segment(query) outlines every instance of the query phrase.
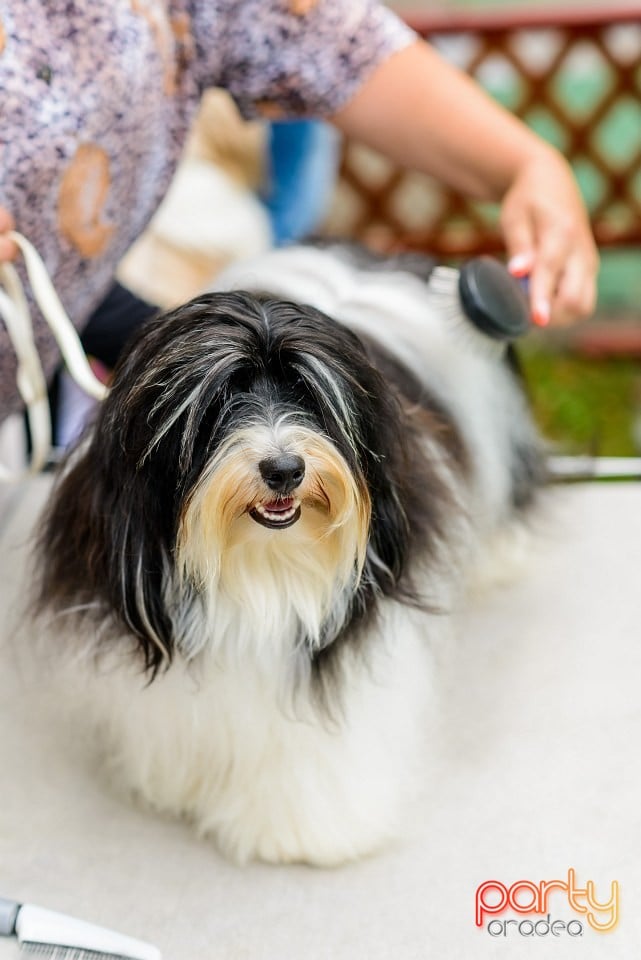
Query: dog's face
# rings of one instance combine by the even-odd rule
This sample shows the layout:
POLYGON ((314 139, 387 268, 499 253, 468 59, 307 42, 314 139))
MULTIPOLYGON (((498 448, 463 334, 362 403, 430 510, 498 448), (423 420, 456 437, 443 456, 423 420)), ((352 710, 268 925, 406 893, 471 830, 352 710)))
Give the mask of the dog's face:
POLYGON ((438 464, 432 463, 423 441, 424 423, 405 413, 396 388, 385 381, 371 361, 365 344, 348 329, 313 308, 267 297, 238 292, 207 294, 148 324, 126 350, 89 441, 75 454, 52 499, 42 534, 40 606, 85 611, 101 622, 109 618, 135 638, 148 668, 154 671, 178 649, 189 659, 226 628, 234 637, 283 639, 313 653, 327 648, 351 626, 366 622, 383 594, 412 600, 414 588, 405 575, 412 552, 435 553, 446 495, 438 464))
POLYGON ((193 648, 194 640, 180 641, 186 608, 197 599, 225 592, 257 629, 293 615, 305 640, 317 649, 332 641, 360 593, 394 583, 402 567, 408 525, 396 486, 403 456, 398 404, 369 360, 363 343, 349 330, 313 308, 244 293, 206 294, 147 326, 127 350, 96 423, 91 442, 64 479, 52 509, 45 538, 50 553, 69 555, 44 586, 49 598, 72 599, 73 566, 77 567, 74 601, 102 597, 108 609, 142 640, 147 660, 154 664, 176 644, 193 648))
POLYGON ((162 486, 173 490, 172 530, 177 568, 203 588, 222 575, 228 590, 235 590, 229 563, 243 546, 250 554, 242 559, 245 566, 253 553, 301 563, 303 548, 331 553, 332 576, 345 582, 363 567, 369 530, 370 502, 366 477, 371 470, 367 462, 377 455, 371 445, 379 384, 356 337, 314 310, 240 294, 212 294, 191 303, 148 329, 136 343, 119 371, 98 429, 104 436, 118 434, 130 470, 136 478, 163 476, 162 486))

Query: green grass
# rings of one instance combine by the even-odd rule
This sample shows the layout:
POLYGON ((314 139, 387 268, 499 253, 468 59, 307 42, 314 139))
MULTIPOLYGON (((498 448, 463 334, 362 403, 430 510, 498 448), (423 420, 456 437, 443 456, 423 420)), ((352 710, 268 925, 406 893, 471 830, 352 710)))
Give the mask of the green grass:
POLYGON ((641 417, 641 369, 638 362, 630 360, 591 360, 569 354, 553 352, 540 346, 525 345, 519 353, 532 399, 536 418, 545 436, 557 444, 560 452, 570 454, 595 454, 605 456, 625 456, 638 454, 633 435, 634 417, 641 417))

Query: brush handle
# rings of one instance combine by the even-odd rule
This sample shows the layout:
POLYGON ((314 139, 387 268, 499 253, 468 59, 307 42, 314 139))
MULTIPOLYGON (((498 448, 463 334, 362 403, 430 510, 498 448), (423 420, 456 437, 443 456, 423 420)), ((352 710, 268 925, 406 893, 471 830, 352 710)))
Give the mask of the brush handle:
POLYGON ((160 960, 160 953, 154 946, 119 933, 72 917, 32 905, 27 904, 20 907, 16 925, 16 930, 19 943, 43 947, 59 947, 62 955, 62 949, 66 948, 73 955, 74 951, 92 953, 96 954, 96 960, 102 956, 116 956, 125 960, 160 960))
POLYGON ((14 936, 16 933, 16 923, 21 904, 11 900, 0 897, 0 935, 5 936, 14 936))

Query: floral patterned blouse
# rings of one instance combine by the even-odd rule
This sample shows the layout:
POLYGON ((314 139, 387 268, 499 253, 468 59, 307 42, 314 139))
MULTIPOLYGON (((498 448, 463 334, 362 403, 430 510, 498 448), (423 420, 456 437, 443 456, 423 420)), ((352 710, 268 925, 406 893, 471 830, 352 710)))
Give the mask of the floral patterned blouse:
MULTIPOLYGON (((371 0, 103 0, 5 0, 0 5, 0 204, 13 214, 18 229, 34 243, 45 260, 59 294, 75 324, 81 328, 111 286, 117 264, 155 212, 169 184, 203 89, 214 85, 228 89, 245 116, 329 115, 347 102, 373 68, 415 37, 392 13, 371 0)), ((15 355, 0 318, 0 420, 21 403, 15 385, 15 355)), ((47 327, 34 306, 35 340, 48 375, 58 363, 58 352, 47 327)))

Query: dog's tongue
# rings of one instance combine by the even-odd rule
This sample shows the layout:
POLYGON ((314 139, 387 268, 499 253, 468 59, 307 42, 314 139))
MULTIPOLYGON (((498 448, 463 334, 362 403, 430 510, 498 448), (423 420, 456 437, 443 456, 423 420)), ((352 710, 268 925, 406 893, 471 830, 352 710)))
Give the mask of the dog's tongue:
POLYGON ((262 503, 263 508, 270 513, 284 513, 291 509, 294 503, 294 499, 291 497, 280 499, 262 503))

